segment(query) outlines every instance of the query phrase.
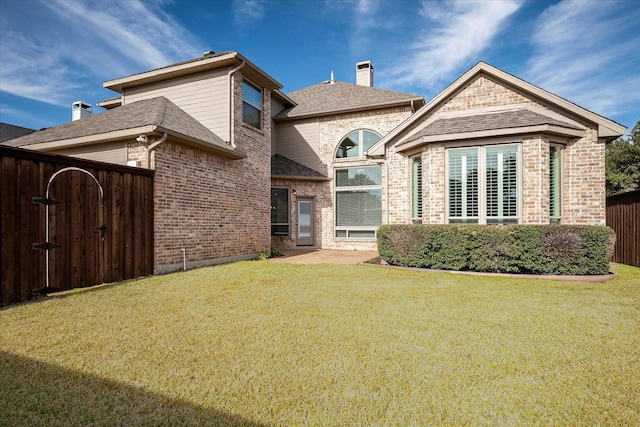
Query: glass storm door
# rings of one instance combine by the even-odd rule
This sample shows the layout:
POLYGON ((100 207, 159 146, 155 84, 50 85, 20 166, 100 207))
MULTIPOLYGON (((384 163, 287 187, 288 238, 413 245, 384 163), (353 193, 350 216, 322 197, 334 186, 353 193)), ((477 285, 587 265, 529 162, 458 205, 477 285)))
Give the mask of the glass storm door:
POLYGON ((310 246, 314 244, 314 204, 312 199, 306 199, 298 198, 297 204, 298 220, 296 245, 301 246, 310 246))

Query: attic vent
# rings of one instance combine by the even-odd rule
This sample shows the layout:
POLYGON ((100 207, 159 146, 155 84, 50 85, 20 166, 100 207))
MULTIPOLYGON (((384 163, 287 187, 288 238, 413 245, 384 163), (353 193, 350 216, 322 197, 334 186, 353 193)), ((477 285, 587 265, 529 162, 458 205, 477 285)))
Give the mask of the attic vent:
POLYGON ((208 56, 213 55, 216 53, 213 50, 203 51, 203 56, 208 56))
POLYGON ((356 84, 362 86, 373 87, 373 71, 374 69, 370 61, 364 61, 356 63, 356 84))
POLYGON ((91 104, 86 103, 82 101, 77 101, 72 104, 72 122, 92 115, 92 109, 91 104))

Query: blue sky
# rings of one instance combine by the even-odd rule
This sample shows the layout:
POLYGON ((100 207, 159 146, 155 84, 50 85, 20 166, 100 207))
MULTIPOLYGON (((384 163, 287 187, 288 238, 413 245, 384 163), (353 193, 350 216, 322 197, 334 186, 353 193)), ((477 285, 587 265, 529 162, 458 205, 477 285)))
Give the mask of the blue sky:
MULTIPOLYGON (((101 87, 105 81, 200 56, 205 50, 236 50, 283 84, 285 94, 327 80, 334 69, 336 81, 355 82, 355 63, 364 60, 373 61, 376 87, 421 95, 428 101, 468 69, 482 60, 628 127, 628 132, 640 118, 640 2, 629 0, 498 0, 462 1, 288 0, 165 0, 149 1, 1 0, 0 5, 0 121, 36 129, 62 124, 71 119, 71 103, 80 100, 94 104, 116 94, 101 87)), ((94 113, 103 110, 94 106, 94 113)))

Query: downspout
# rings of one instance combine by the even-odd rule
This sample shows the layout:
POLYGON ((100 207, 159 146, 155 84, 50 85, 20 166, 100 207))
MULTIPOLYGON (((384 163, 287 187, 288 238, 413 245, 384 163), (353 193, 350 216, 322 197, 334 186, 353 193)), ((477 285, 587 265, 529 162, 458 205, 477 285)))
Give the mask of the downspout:
POLYGON ((229 143, 234 150, 236 147, 233 136, 234 128, 234 122, 233 99, 233 81, 231 77, 233 73, 241 69, 245 65, 245 61, 244 60, 236 67, 228 71, 227 76, 229 83, 228 101, 229 107, 229 143))
POLYGON ((151 170, 151 165, 150 161, 151 153, 157 146, 166 141, 167 137, 167 132, 163 133, 162 137, 147 147, 146 152, 146 158, 147 168, 151 170))

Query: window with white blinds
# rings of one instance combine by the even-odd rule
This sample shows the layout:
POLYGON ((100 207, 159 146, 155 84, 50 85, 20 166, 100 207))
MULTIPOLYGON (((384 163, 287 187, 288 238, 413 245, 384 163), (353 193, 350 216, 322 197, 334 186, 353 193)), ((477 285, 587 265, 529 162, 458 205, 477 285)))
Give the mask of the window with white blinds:
POLYGON ((335 169, 335 207, 336 211, 335 226, 335 236, 351 238, 375 238, 377 228, 382 224, 382 203, 381 166, 367 166, 339 169, 335 169))
POLYGON ((449 169, 448 186, 449 208, 449 222, 456 223, 478 223, 478 149, 456 149, 448 151, 449 157, 449 169))
POLYGON ((561 151, 560 147, 551 145, 550 150, 550 223, 561 223, 561 151))
POLYGON ((412 157, 411 167, 412 197, 412 219, 417 222, 422 219, 422 157, 412 157))
POLYGON ((492 147, 486 148, 486 220, 488 224, 494 224, 517 223, 518 210, 517 207, 518 195, 517 174, 517 147, 511 146, 504 147, 492 147))
POLYGON ((519 222, 519 176, 518 145, 513 145, 454 149, 447 150, 448 162, 447 196, 448 200, 448 223, 508 224, 519 222))

